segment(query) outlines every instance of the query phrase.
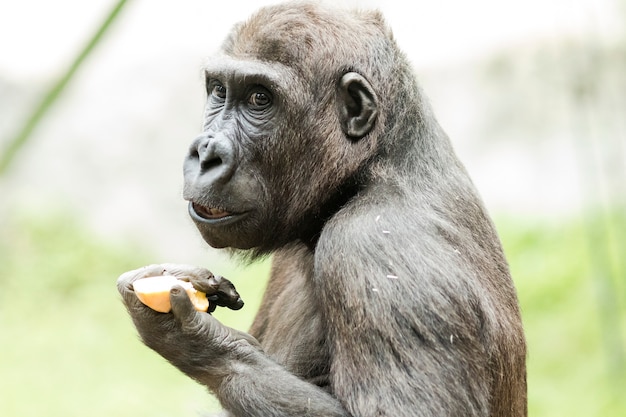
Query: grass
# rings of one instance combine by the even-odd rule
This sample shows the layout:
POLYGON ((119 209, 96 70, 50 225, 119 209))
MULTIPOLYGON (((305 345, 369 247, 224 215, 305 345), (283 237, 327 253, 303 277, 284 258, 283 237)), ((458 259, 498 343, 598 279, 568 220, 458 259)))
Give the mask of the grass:
MULTIPOLYGON (((26 216, 8 221, 0 238, 0 400, 0 415, 21 417, 124 416, 192 416, 218 407, 205 390, 184 376, 140 343, 119 299, 114 283, 119 273, 156 261, 139 248, 100 242, 78 224, 61 215, 43 219, 26 216)), ((519 293, 529 344, 529 416, 626 416, 626 383, 623 355, 626 315, 624 304, 624 281, 608 277, 593 265, 588 230, 577 222, 553 225, 502 219, 498 223, 519 293), (607 284, 614 292, 606 292, 607 284)), ((217 315, 227 324, 242 329, 247 328, 258 305, 267 269, 267 263, 230 273, 248 305, 242 311, 217 315)), ((626 221, 622 216, 614 224, 614 230, 624 230, 626 221)), ((618 256, 613 256, 612 271, 622 272, 618 256)), ((610 244, 611 252, 616 253, 616 245, 610 244)))

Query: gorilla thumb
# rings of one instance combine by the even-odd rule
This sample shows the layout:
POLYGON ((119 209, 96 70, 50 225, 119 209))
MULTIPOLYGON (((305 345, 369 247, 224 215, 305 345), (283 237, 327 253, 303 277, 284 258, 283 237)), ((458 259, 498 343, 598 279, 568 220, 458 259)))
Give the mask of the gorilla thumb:
POLYGON ((195 309, 185 289, 180 285, 174 285, 170 291, 171 311, 180 322, 185 331, 187 326, 194 327, 196 326, 195 321, 200 321, 197 317, 199 313, 195 309))

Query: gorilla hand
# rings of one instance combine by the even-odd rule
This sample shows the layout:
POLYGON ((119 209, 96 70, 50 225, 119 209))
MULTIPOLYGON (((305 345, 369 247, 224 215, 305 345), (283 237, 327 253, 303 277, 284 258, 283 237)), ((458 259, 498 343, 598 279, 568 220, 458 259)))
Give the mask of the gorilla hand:
POLYGON ((117 281, 118 289, 122 296, 123 301, 144 343, 192 378, 214 390, 218 387, 223 377, 230 373, 231 366, 238 359, 260 349, 258 342, 250 335, 225 326, 209 314, 196 311, 182 286, 175 285, 170 291, 171 313, 159 313, 144 305, 136 296, 133 289, 133 282, 142 278, 164 275, 172 275, 189 282, 198 290, 206 293, 210 302, 209 311, 213 311, 217 305, 237 310, 244 305, 231 282, 204 269, 183 265, 163 264, 165 265, 153 265, 124 273, 117 281))

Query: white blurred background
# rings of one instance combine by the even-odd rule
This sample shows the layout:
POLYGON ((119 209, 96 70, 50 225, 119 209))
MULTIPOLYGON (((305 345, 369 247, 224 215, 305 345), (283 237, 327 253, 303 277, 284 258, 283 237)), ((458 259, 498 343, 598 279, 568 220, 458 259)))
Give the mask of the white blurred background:
MULTIPOLYGON (((546 0, 500 1, 496 0, 392 1, 333 1, 347 7, 378 8, 384 13, 400 44, 409 56, 440 120, 468 168, 491 211, 561 217, 578 211, 586 197, 597 201, 595 180, 603 179, 603 199, 624 191, 624 75, 624 58, 611 56, 611 51, 624 37, 624 2, 613 0, 546 0), (577 89, 592 89, 586 104, 575 97, 577 89), (583 162, 580 155, 592 152, 598 160, 583 162), (612 60, 620 60, 622 68, 612 69, 612 60), (594 173, 590 181, 580 178, 586 172, 594 173)), ((86 219, 98 233, 119 237, 123 235, 156 246, 167 258, 191 261, 206 251, 189 222, 181 195, 181 166, 188 144, 200 130, 204 93, 200 71, 203 58, 217 49, 232 24, 243 19, 267 1, 139 1, 130 1, 101 44, 81 68, 51 113, 44 119, 1 180, 2 192, 0 207, 41 212, 61 208, 86 219), (196 238, 197 244, 179 244, 196 238)), ((103 0, 84 1, 62 0, 54 2, 27 0, 0 4, 0 145, 15 132, 47 86, 59 77, 114 3, 103 0)))

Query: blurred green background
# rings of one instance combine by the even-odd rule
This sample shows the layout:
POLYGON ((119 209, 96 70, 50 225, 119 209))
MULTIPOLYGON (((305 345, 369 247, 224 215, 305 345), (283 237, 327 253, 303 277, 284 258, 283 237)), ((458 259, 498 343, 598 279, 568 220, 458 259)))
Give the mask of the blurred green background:
MULTIPOLYGON (((233 280, 247 304, 242 311, 215 313, 224 323, 245 331, 257 310, 268 271, 268 261, 244 267, 205 247, 188 218, 181 196, 181 162, 187 145, 200 130, 203 95, 201 71, 202 58, 217 48, 227 29, 265 2, 244 1, 229 6, 210 2, 76 1, 45 2, 32 0, 0 6, 0 244, 0 416, 192 416, 218 407, 205 390, 178 372, 139 341, 114 287, 120 273, 149 263, 172 262, 202 265, 233 280)), ((529 416, 626 416, 626 101, 626 2, 621 0, 478 1, 466 4, 459 0, 415 3, 353 0, 342 4, 381 8, 409 56, 438 115, 481 192, 499 230, 519 294, 528 342, 529 416)))

